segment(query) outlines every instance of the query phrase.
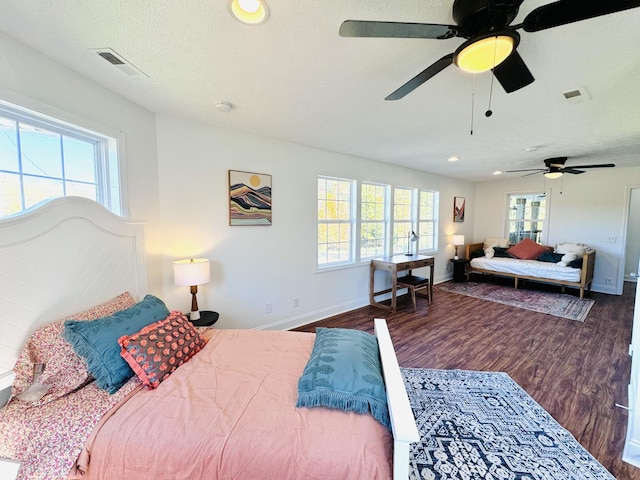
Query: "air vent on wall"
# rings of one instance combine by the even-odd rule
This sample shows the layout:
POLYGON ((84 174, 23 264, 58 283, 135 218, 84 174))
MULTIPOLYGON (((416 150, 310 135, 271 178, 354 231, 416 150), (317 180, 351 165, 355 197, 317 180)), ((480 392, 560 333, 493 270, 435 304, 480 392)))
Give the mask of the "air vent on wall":
POLYGON ((102 58, 126 74, 133 77, 149 77, 147 75, 134 65, 112 49, 110 48, 100 48, 96 49, 89 49, 94 51, 102 58))
POLYGON ((568 91, 563 93, 564 98, 570 103, 579 103, 589 99, 588 93, 585 87, 580 87, 574 90, 568 91))

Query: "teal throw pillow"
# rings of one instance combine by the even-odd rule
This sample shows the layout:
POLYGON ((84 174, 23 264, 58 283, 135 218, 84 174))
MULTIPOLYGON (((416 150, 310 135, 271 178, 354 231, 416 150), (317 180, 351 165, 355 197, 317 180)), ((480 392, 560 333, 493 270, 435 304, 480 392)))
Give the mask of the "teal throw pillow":
POLYGON ((152 295, 146 295, 142 301, 126 309, 105 317, 90 321, 81 321, 71 320, 65 321, 63 336, 72 346, 76 354, 86 361, 88 370, 95 379, 98 387, 110 393, 114 393, 135 374, 120 354, 121 348, 117 340, 124 335, 131 335, 150 324, 163 319, 169 315, 169 311, 163 301, 152 295))
POLYGON ((298 396, 297 407, 325 407, 370 414, 389 429, 390 422, 377 339, 367 332, 347 329, 318 327, 316 331, 316 338, 311 356, 298 383, 298 396))

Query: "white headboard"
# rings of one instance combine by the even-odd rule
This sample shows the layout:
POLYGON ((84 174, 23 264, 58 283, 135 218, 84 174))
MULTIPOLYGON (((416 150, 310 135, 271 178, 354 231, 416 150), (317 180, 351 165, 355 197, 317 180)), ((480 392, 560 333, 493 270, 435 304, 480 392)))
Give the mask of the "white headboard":
POLYGON ((147 293, 143 227, 141 223, 127 221, 110 212, 96 202, 78 197, 65 197, 43 203, 23 214, 0 220, 0 376, 11 370, 26 339, 38 327, 51 321, 86 309, 128 291, 138 300, 147 293))

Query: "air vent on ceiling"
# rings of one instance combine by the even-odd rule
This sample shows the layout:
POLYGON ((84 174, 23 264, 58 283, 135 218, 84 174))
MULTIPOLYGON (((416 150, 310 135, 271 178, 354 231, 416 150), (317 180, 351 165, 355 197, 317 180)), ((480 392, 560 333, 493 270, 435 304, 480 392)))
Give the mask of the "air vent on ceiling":
POLYGON ((564 98, 570 103, 579 103, 589 99, 588 93, 584 87, 580 87, 574 90, 568 91, 563 93, 564 98))
POLYGON ((101 48, 97 49, 89 49, 94 51, 102 58, 126 74, 133 77, 149 77, 147 75, 134 65, 112 49, 110 48, 101 48))

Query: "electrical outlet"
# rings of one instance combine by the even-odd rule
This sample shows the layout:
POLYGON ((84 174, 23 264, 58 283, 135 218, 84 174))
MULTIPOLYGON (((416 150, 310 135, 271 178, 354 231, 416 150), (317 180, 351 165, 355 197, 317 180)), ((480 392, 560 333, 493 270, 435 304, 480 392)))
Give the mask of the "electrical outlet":
POLYGON ((293 302, 293 307, 295 308, 299 307, 299 297, 294 297, 293 302))
POLYGON ((267 303, 265 306, 265 314, 269 314, 272 313, 272 305, 271 303, 267 303))

